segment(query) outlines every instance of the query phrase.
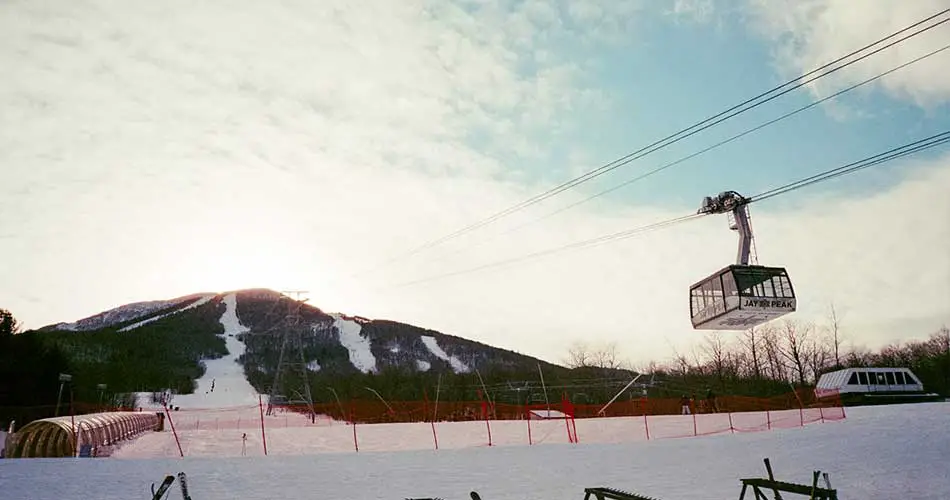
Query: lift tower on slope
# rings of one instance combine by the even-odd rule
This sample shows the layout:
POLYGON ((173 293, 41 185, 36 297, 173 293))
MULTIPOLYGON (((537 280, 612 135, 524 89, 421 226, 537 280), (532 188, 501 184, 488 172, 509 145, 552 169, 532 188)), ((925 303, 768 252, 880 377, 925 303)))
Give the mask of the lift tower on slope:
POLYGON ((293 294, 297 297, 293 300, 288 296, 286 315, 277 324, 280 347, 277 366, 268 400, 267 415, 272 413, 274 404, 285 404, 289 402, 287 395, 282 393, 288 389, 285 378, 288 371, 300 377, 302 382, 304 393, 294 390, 298 398, 297 402, 301 400, 308 406, 311 421, 315 421, 315 414, 309 378, 309 370, 304 352, 305 348, 304 335, 308 325, 301 323, 300 309, 308 299, 300 299, 301 295, 308 292, 302 291, 284 291, 275 305, 275 310, 283 298, 283 294, 293 294))
POLYGON ((714 197, 705 197, 698 214, 729 214, 729 228, 740 233, 736 263, 725 267, 696 283, 690 287, 690 311, 693 328, 705 330, 744 330, 796 311, 796 297, 786 269, 782 267, 770 267, 748 264, 753 239, 748 210, 749 199, 733 191, 726 191, 714 197))

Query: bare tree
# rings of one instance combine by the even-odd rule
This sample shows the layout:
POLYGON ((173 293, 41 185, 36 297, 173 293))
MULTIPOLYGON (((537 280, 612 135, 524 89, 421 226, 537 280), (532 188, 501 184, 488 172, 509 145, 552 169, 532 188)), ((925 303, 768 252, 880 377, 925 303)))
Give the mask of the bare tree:
POLYGON ((721 333, 716 331, 707 336, 703 349, 709 357, 712 366, 712 370, 715 374, 719 383, 720 389, 724 388, 724 383, 728 354, 725 348, 721 333))
POLYGON ((816 384, 821 374, 828 366, 833 352, 825 345, 824 339, 815 336, 807 342, 807 346, 806 353, 808 357, 808 363, 811 373, 812 379, 816 384))
POLYGON ((740 344, 745 348, 752 366, 751 376, 755 379, 761 379, 760 359, 761 353, 761 337, 754 327, 743 332, 739 339, 740 344))
POLYGON ((762 342, 762 346, 769 373, 769 378, 776 380, 787 380, 786 366, 781 352, 779 335, 776 329, 771 326, 765 326, 760 332, 762 342))
POLYGON ((839 352, 842 341, 839 330, 839 319, 833 302, 830 309, 830 317, 831 323, 830 328, 832 336, 832 342, 834 365, 836 369, 842 367, 839 352))
POLYGON ((568 356, 564 363, 570 368, 576 368, 592 366, 593 361, 590 347, 584 341, 575 341, 568 350, 568 356))
POLYGON ((616 342, 611 342, 598 347, 591 353, 594 366, 607 369, 625 369, 629 364, 620 358, 616 342))
POLYGON ((608 369, 631 369, 632 363, 628 360, 622 359, 619 352, 619 348, 616 342, 611 342, 600 345, 592 345, 586 342, 580 341, 575 341, 568 350, 568 355, 563 364, 571 368, 594 367, 608 369))
POLYGON ((800 325, 796 322, 792 320, 784 320, 781 335, 781 342, 779 350, 782 355, 792 366, 795 371, 800 385, 805 385, 808 364, 810 343, 811 325, 800 325))

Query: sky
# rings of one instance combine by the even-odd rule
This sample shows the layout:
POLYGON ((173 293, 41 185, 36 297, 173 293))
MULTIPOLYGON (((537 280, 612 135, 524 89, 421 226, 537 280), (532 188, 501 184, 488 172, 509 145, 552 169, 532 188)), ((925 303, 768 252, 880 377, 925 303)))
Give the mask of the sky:
MULTIPOLYGON (((553 216, 537 219, 949 44, 949 22, 702 132, 478 229, 409 255, 411 251, 678 131, 946 8, 942 0, 880 1, 863 10, 844 0, 770 1, 436 1, 122 2, 76 1, 11 1, 0 8, 0 252, 0 302, 30 328, 82 318, 128 302, 255 287, 308 291, 309 303, 325 310, 407 322, 559 362, 574 341, 616 342, 622 355, 635 363, 662 360, 700 345, 707 333, 690 329, 687 287, 734 260, 737 237, 723 216, 707 217, 603 245, 440 278, 451 273, 693 213, 705 196, 732 189, 749 196, 950 129, 950 49, 801 113, 553 216)), ((758 262, 787 267, 800 297, 796 321, 824 324, 833 302, 847 342, 874 348, 892 342, 923 338, 950 321, 950 147, 945 146, 751 205, 758 262)))

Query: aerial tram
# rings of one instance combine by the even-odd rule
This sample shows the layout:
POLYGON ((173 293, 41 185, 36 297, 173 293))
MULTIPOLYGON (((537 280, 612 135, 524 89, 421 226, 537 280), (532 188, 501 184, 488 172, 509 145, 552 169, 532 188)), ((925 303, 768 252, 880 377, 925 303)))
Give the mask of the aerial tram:
POLYGON ((749 199, 733 191, 726 191, 714 197, 705 197, 702 206, 697 213, 704 214, 717 214, 726 213, 729 217, 729 229, 738 231, 739 235, 737 262, 719 270, 690 287, 690 311, 693 328, 697 330, 745 330, 794 312, 796 308, 796 298, 792 284, 785 268, 749 264, 749 257, 752 241, 752 230, 749 222, 748 207, 749 199))

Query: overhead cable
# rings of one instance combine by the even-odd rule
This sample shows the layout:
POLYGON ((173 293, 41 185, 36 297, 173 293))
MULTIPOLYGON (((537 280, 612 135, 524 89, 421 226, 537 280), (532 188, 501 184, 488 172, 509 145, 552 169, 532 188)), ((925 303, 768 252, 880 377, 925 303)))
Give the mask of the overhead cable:
POLYGON ((548 213, 537 218, 515 226, 473 245, 434 258, 429 261, 438 261, 450 256, 467 251, 490 242, 499 237, 519 230, 542 221, 639 181, 739 139, 747 135, 826 102, 923 60, 950 49, 950 44, 915 58, 839 91, 737 134, 709 146, 703 149, 668 163, 602 191, 548 213))
POLYGON ((944 19, 889 43, 842 65, 810 78, 806 78, 833 65, 949 12, 948 8, 865 46, 800 76, 675 133, 652 143, 636 151, 572 179, 482 220, 464 227, 458 230, 397 255, 364 272, 372 270, 472 231, 590 180, 639 158, 670 145, 772 100, 818 79, 828 75, 947 22, 950 18, 944 19), (759 102, 752 103, 796 82, 800 82, 759 102))
MULTIPOLYGON (((950 131, 946 131, 886 151, 785 185, 774 188, 749 198, 749 203, 759 202, 794 191, 798 189, 903 157, 925 151, 950 142, 950 131)), ((693 213, 598 237, 580 241, 528 254, 518 257, 506 259, 462 270, 440 274, 395 285, 385 288, 399 288, 509 265, 574 249, 579 249, 637 236, 645 233, 690 221, 708 215, 704 213, 693 213)))

